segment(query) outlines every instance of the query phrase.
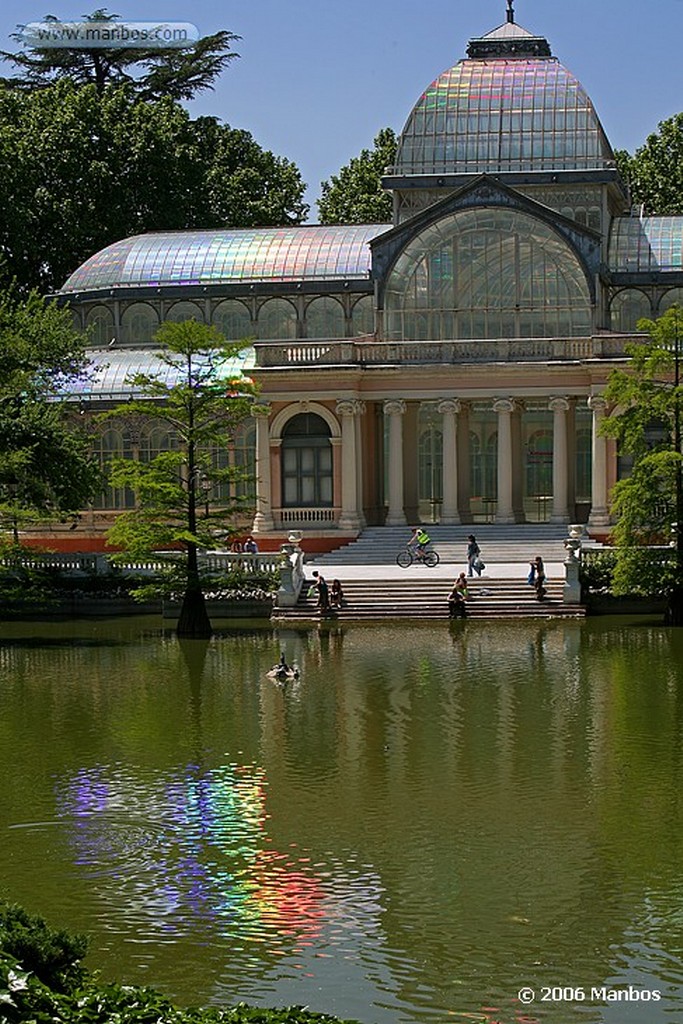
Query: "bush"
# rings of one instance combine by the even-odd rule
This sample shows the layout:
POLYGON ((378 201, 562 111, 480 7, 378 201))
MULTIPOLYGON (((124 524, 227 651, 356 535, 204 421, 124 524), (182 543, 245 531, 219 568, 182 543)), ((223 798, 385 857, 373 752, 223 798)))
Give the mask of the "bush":
POLYGON ((588 559, 582 560, 580 570, 580 581, 583 594, 603 594, 611 592, 613 583, 613 578, 616 561, 616 552, 608 551, 593 555, 588 559))
POLYGON ((83 937, 52 929, 40 918, 28 914, 20 908, 0 905, 0 1019, 15 1024, 137 1024, 360 1024, 356 1021, 342 1021, 329 1015, 310 1012, 301 1007, 263 1009, 241 1004, 231 1008, 179 1009, 154 990, 116 984, 100 984, 79 964, 88 943, 83 937))
POLYGON ((48 987, 58 992, 66 992, 82 982, 85 972, 80 963, 87 951, 88 941, 83 935, 70 935, 67 931, 51 929, 42 918, 30 914, 22 908, 15 905, 0 904, 0 950, 14 958, 27 971, 33 974, 48 987))

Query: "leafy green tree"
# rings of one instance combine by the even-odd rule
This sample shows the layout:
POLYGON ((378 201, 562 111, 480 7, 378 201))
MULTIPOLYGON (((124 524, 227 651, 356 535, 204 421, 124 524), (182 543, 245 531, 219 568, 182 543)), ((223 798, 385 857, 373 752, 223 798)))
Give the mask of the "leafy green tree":
POLYGON ((394 131, 390 128, 384 128, 375 136, 373 150, 364 149, 328 181, 321 182, 321 197, 318 201, 320 221, 324 224, 381 223, 390 222, 392 218, 392 197, 381 189, 381 179, 387 167, 393 164, 396 155, 397 141, 394 131))
POLYGON ((303 199, 304 185, 296 165, 261 149, 248 132, 231 128, 210 117, 193 120, 179 104, 167 98, 147 103, 135 98, 127 87, 108 87, 101 96, 94 86, 78 87, 66 80, 31 94, 0 88, 0 265, 0 274, 27 290, 34 287, 46 293, 61 286, 71 272, 96 251, 130 234, 197 227, 239 227, 299 223, 309 210, 303 199))
MULTIPOLYGON (((240 55, 230 51, 231 44, 240 38, 229 31, 221 31, 180 48, 75 48, 58 47, 44 48, 27 44, 21 30, 26 26, 18 26, 19 31, 10 36, 24 48, 16 53, 0 52, 0 57, 14 65, 18 72, 16 76, 0 80, 10 87, 31 90, 46 87, 66 77, 79 85, 94 85, 101 95, 107 86, 128 84, 142 100, 151 100, 166 97, 177 100, 189 100, 198 92, 212 87, 215 80, 230 62, 240 55)), ((107 13, 106 9, 99 9, 82 19, 98 27, 115 29, 120 15, 107 13)), ((63 21, 53 15, 47 15, 43 20, 58 30, 63 21)))
POLYGON ((69 311, 46 302, 34 293, 23 302, 10 294, 0 294, 0 525, 18 544, 20 528, 28 523, 73 514, 88 503, 101 485, 99 469, 91 456, 87 436, 72 422, 66 397, 69 387, 85 372, 87 364, 80 334, 74 330, 69 311))
POLYGON ((121 514, 109 533, 109 542, 133 557, 148 557, 160 550, 180 550, 185 554, 178 566, 182 575, 183 600, 177 631, 180 637, 202 638, 212 635, 199 574, 198 549, 216 546, 217 529, 227 536, 232 519, 252 506, 250 499, 234 497, 235 483, 248 481, 244 470, 221 462, 220 453, 227 453, 238 424, 248 413, 255 387, 248 379, 232 376, 224 369, 242 347, 227 344, 217 328, 191 321, 163 324, 157 333, 159 373, 133 375, 132 380, 142 397, 117 409, 112 415, 127 416, 131 413, 167 424, 177 441, 177 447, 160 453, 147 462, 120 459, 113 462, 111 481, 115 487, 128 487, 136 494, 136 508, 121 514), (211 493, 217 497, 209 505, 211 493))
POLYGON ((640 320, 637 327, 650 337, 629 347, 630 362, 627 369, 612 370, 605 393, 606 399, 615 406, 615 411, 605 421, 604 431, 618 440, 620 450, 632 456, 633 466, 630 476, 618 482, 614 488, 612 502, 616 521, 614 539, 625 555, 616 562, 615 579, 621 592, 638 591, 638 560, 625 550, 640 545, 669 542, 673 525, 675 542, 675 560, 670 580, 670 620, 681 619, 683 589, 683 456, 681 452, 681 437, 683 406, 683 387, 681 383, 680 362, 683 357, 683 308, 674 305, 656 320, 640 320))
POLYGON ((667 215, 683 215, 683 112, 659 123, 657 132, 651 134, 633 156, 627 159, 628 154, 617 154, 618 167, 627 178, 633 204, 643 204, 646 214, 667 215))

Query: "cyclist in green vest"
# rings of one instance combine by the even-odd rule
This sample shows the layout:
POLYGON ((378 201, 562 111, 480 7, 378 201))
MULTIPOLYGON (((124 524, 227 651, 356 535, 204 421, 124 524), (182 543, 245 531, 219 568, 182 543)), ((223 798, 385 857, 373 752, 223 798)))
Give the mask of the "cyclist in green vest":
POLYGON ((414 550, 418 559, 423 559, 427 547, 430 543, 430 536, 420 527, 414 527, 412 535, 408 543, 408 548, 414 550))

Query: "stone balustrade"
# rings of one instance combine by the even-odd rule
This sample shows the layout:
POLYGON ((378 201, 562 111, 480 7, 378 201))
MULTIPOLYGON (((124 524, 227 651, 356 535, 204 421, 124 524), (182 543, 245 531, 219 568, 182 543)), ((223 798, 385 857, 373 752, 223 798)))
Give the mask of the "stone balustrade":
POLYGON ((568 360, 573 361, 624 356, 626 345, 643 336, 606 334, 588 338, 556 338, 404 342, 379 341, 372 338, 359 340, 347 339, 333 339, 329 341, 255 342, 256 366, 265 368, 326 365, 345 365, 364 366, 473 363, 568 360))

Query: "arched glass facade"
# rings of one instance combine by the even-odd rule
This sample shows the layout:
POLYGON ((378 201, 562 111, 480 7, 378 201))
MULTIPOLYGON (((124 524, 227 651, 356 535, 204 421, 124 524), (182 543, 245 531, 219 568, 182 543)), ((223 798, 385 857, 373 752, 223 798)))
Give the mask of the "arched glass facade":
POLYGON ((115 335, 114 319, 112 311, 104 306, 97 306, 88 312, 86 320, 86 328, 89 328, 89 342, 95 346, 107 346, 115 335))
POLYGON ((165 319, 172 322, 182 322, 190 320, 195 320, 198 322, 204 322, 204 316, 202 310, 196 303, 187 301, 181 301, 173 304, 167 311, 165 319))
POLYGON ((683 307, 683 288, 679 287, 668 290, 662 297, 659 303, 658 312, 660 315, 670 308, 674 305, 678 305, 683 307))
POLYGON ((153 307, 146 303, 135 303, 125 309, 121 317, 121 331, 123 343, 133 345, 150 344, 159 325, 158 315, 153 307))
POLYGON ((346 334, 346 325, 344 309, 340 302, 336 299, 324 296, 313 300, 306 308, 305 316, 306 322, 306 333, 308 338, 315 339, 344 338, 346 334))
POLYGON ((629 288, 621 291, 613 298, 610 306, 611 314, 611 326, 613 330, 630 333, 637 331, 637 323, 641 318, 652 318, 652 310, 650 301, 647 295, 639 289, 629 288))
POLYGON ((373 334, 375 330, 375 320, 374 301, 373 297, 368 295, 361 298, 355 303, 352 309, 352 333, 355 335, 373 334))
POLYGON ((505 209, 484 208, 457 212, 423 230, 404 248, 388 278, 385 300, 385 332, 391 340, 431 340, 582 336, 592 333, 591 303, 586 279, 577 256, 548 225, 524 213, 505 209))
POLYGON ((248 307, 244 303, 237 300, 227 300, 218 304, 213 312, 212 319, 213 324, 220 330, 228 341, 238 341, 253 335, 253 328, 248 307))
POLYGON ((259 339, 276 339, 293 340, 297 333, 297 314, 294 305, 285 299, 270 299, 263 304, 258 312, 257 327, 257 334, 259 339))

